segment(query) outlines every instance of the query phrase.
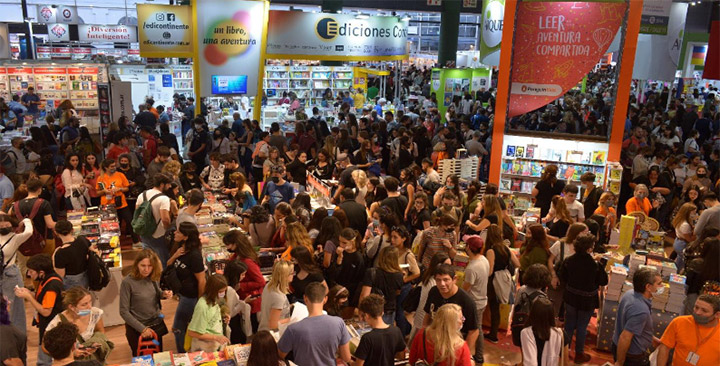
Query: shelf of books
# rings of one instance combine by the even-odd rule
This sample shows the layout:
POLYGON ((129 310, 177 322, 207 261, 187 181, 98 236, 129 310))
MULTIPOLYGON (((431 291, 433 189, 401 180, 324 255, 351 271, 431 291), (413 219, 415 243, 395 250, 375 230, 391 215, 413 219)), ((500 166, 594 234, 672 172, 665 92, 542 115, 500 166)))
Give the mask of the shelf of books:
POLYGON ((179 65, 174 65, 176 66, 171 66, 173 87, 176 93, 184 95, 188 97, 194 96, 194 84, 192 68, 191 66, 179 65))
POLYGON ((282 96, 284 92, 295 92, 301 102, 307 105, 315 105, 320 104, 324 93, 328 88, 332 91, 333 97, 337 97, 337 92, 348 90, 352 85, 353 72, 351 67, 339 66, 335 67, 325 66, 274 66, 268 65, 265 69, 265 77, 263 83, 264 89, 270 105, 275 105, 282 96))
POLYGON ((558 179, 579 184, 581 175, 586 172, 593 172, 596 176, 596 185, 603 186, 606 180, 605 172, 608 147, 608 143, 579 141, 524 136, 504 135, 503 150, 499 190, 514 210, 514 215, 519 215, 533 206, 531 193, 547 165, 554 164, 558 167, 558 179))
POLYGON ((55 66, 19 66, 15 67, 0 67, 0 95, 4 96, 17 94, 21 95, 27 92, 29 87, 33 87, 41 99, 40 109, 55 109, 64 99, 70 99, 76 110, 97 110, 98 106, 97 89, 100 67, 96 66, 79 66, 75 67, 55 66))

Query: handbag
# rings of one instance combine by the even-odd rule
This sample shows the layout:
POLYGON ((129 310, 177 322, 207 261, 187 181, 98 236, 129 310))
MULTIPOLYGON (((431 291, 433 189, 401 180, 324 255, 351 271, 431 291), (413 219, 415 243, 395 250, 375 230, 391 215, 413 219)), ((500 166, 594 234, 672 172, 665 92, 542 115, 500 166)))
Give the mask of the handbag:
POLYGON ((407 295, 402 304, 403 310, 408 313, 412 313, 418 310, 422 290, 422 286, 418 285, 410 290, 407 295))
POLYGON ((157 336, 161 338, 163 336, 169 333, 168 329, 164 321, 164 317, 159 317, 152 319, 148 324, 144 324, 149 328, 152 329, 157 336))

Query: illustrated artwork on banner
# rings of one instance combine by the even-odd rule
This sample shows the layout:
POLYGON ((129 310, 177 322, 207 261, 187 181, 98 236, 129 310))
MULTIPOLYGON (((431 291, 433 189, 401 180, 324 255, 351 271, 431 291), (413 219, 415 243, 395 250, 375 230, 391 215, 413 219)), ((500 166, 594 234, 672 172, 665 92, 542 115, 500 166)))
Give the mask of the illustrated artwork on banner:
POLYGON ((518 6, 516 21, 517 25, 514 47, 508 118, 516 116, 532 111, 545 105, 560 97, 567 91, 576 85, 594 67, 610 45, 622 22, 627 6, 625 2, 610 3, 590 2, 521 2, 518 6))

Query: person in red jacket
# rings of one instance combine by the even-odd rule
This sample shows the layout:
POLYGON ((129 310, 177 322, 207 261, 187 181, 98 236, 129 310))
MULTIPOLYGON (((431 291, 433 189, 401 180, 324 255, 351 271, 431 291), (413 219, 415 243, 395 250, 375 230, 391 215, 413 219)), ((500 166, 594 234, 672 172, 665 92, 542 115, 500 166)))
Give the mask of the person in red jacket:
POLYGON ((261 295, 266 283, 261 273, 257 254, 251 244, 247 235, 238 230, 232 230, 222 238, 227 250, 233 255, 228 260, 239 260, 246 264, 248 268, 244 278, 240 281, 236 290, 240 299, 244 299, 250 297, 246 302, 251 306, 251 321, 254 333, 258 327, 258 314, 261 308, 261 295))

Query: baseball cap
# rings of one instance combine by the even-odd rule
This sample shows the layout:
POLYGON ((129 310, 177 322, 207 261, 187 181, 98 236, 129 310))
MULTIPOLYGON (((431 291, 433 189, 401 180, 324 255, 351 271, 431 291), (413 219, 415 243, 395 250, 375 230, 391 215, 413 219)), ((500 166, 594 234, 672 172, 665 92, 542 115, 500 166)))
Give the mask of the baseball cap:
POLYGON ((480 252, 484 246, 484 242, 482 238, 480 236, 474 235, 465 239, 466 245, 467 243, 467 248, 473 252, 480 252))

